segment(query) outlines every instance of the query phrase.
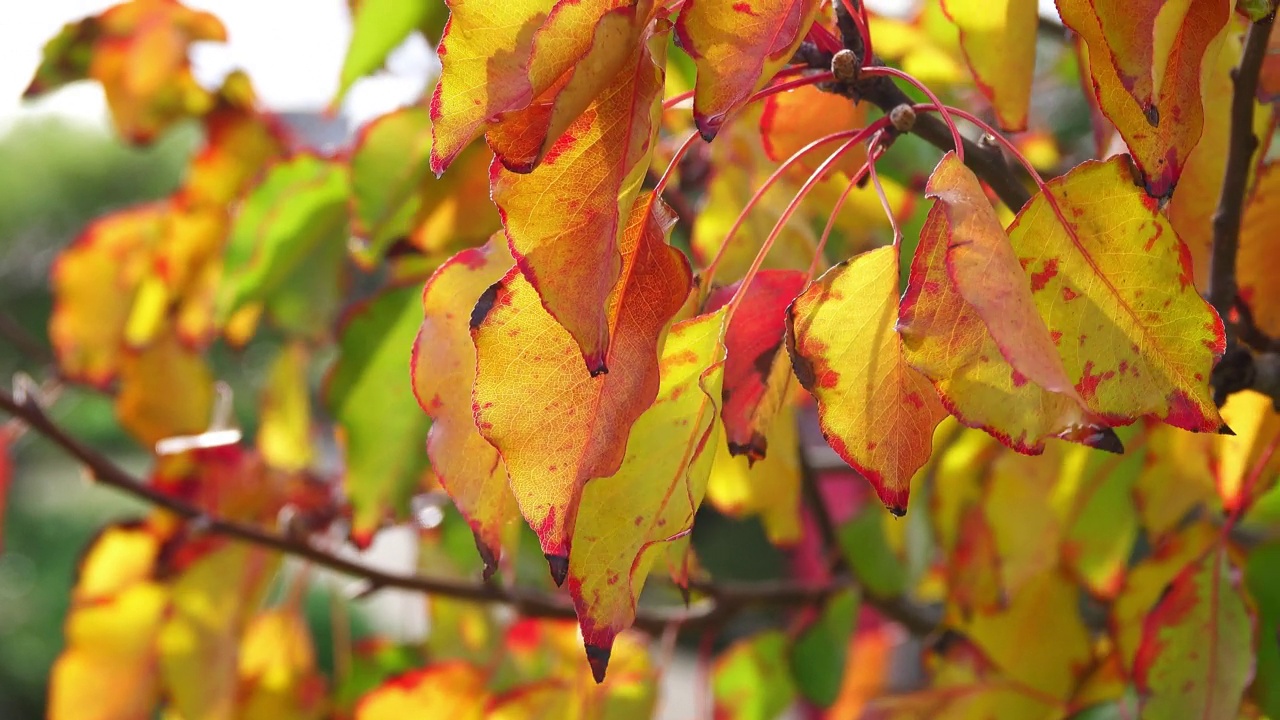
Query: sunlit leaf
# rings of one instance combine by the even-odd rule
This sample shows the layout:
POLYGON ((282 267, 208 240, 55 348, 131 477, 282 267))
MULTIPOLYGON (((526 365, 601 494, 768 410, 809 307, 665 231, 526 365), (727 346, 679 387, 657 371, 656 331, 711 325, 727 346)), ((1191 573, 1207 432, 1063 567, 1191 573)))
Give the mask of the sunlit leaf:
POLYGON ((1265 166, 1258 174, 1256 183, 1243 213, 1237 260, 1237 277, 1240 295, 1247 303, 1257 327, 1263 332, 1273 337, 1280 335, 1280 293, 1271 281, 1280 270, 1277 260, 1276 244, 1280 234, 1280 213, 1276 198, 1280 196, 1280 163, 1265 166))
POLYGON ((273 467, 288 471, 304 470, 312 460, 310 387, 308 381, 310 358, 305 346, 295 343, 285 347, 273 363, 262 398, 262 407, 257 438, 258 447, 267 463, 273 467))
POLYGON ((1135 482, 1133 492, 1141 523, 1153 544, 1159 546, 1167 535, 1177 531, 1183 520, 1197 508, 1213 505, 1217 495, 1215 488, 1215 471, 1210 467, 1216 437, 1207 435, 1189 435, 1172 427, 1153 424, 1147 430, 1147 444, 1144 465, 1135 482), (1176 486, 1177 492, 1169 491, 1176 486))
POLYGON ((343 63, 335 104, 340 103, 352 85, 359 79, 380 69, 387 56, 413 32, 438 18, 442 21, 447 12, 446 4, 440 0, 362 0, 353 12, 352 35, 343 63))
POLYGON ((543 164, 529 174, 517 174, 493 165, 492 196, 502 215, 510 247, 525 278, 532 285, 546 310, 566 329, 579 346, 588 369, 595 374, 611 371, 604 359, 612 338, 607 301, 620 274, 619 246, 635 203, 650 163, 659 118, 666 34, 660 32, 647 39, 589 109, 552 145, 543 164))
POLYGON ((1253 391, 1244 391, 1231 396, 1222 409, 1223 416, 1235 435, 1218 437, 1215 455, 1217 490, 1226 511, 1234 511, 1254 501, 1273 486, 1280 471, 1280 457, 1277 458, 1276 447, 1280 442, 1280 418, 1270 397, 1253 391))
MULTIPOLYGON (((1141 453, 1130 453, 1123 456, 1101 455, 1084 448, 1072 447, 1068 452, 1056 492, 1060 500, 1059 511, 1064 517, 1061 551, 1066 567, 1076 575, 1083 586, 1097 597, 1111 599, 1119 592, 1139 533, 1138 511, 1134 501, 1134 485, 1145 464, 1141 453)), ((1167 485, 1164 492, 1172 492, 1167 485)))
POLYGON ((571 621, 524 619, 511 625, 506 636, 506 665, 523 684, 495 699, 489 711, 504 718, 544 717, 534 711, 538 706, 551 708, 568 707, 575 713, 592 708, 598 717, 622 720, 644 720, 652 717, 656 699, 656 670, 649 656, 647 638, 636 633, 623 633, 616 638, 610 675, 602 682, 598 683, 589 664, 582 661, 582 641, 578 625, 571 621), (539 696, 527 704, 520 696, 525 689, 539 696))
POLYGON ((346 462, 344 484, 354 506, 352 536, 358 544, 366 545, 384 520, 406 516, 409 498, 419 486, 427 461, 423 448, 430 423, 415 403, 407 363, 422 319, 418 288, 404 287, 386 291, 348 313, 339 337, 339 358, 325 381, 325 402, 338 424, 346 462))
POLYGON ((764 459, 753 463, 745 456, 731 454, 726 443, 718 442, 707 488, 707 500, 723 513, 735 517, 759 515, 769 540, 777 546, 790 546, 799 541, 802 531, 799 512, 801 483, 800 448, 796 414, 793 410, 784 408, 774 419, 767 436, 771 449, 764 459))
POLYGON ((614 638, 634 621, 636 605, 651 566, 667 542, 688 533, 705 494, 719 428, 715 419, 723 374, 720 338, 723 310, 689 319, 672 328, 662 353, 661 384, 654 402, 635 422, 626 443, 626 452, 617 473, 588 483, 582 492, 568 568, 568 587, 576 607, 588 657, 598 680, 604 676, 614 638))
MULTIPOLYGON (((765 152, 770 160, 782 162, 809 144, 829 134, 866 125, 866 104, 855 104, 841 95, 822 91, 811 85, 768 96, 762 103, 763 108, 760 118, 760 130, 765 152)), ((865 147, 861 143, 842 155, 835 167, 852 178, 866 160, 865 147)), ((815 151, 799 162, 799 166, 808 174, 816 170, 826 155, 815 151)), ((839 146, 834 144, 827 149, 828 154, 839 146)))
POLYGON ((473 400, 479 432, 502 453, 521 513, 540 538, 543 551, 551 560, 553 578, 563 581, 580 492, 589 479, 614 474, 624 460, 626 438, 633 422, 650 405, 659 388, 658 345, 666 324, 684 303, 692 283, 686 258, 664 242, 674 220, 666 206, 652 194, 640 198, 622 230, 623 269, 605 307, 614 342, 605 358, 610 372, 592 377, 581 361, 581 350, 566 331, 545 311, 534 288, 516 268, 483 294, 471 318, 471 330, 477 352, 477 372, 473 400))
POLYGON ((452 720, 478 720, 482 718, 488 694, 485 687, 486 678, 481 670, 461 661, 453 661, 433 664, 390 680, 362 698, 355 711, 355 720, 402 720, 408 717, 440 717, 452 720))
POLYGON ((1168 196, 1181 174, 1191 151, 1200 140, 1203 121, 1201 67, 1204 58, 1215 56, 1229 17, 1231 4, 1214 0, 1191 0, 1173 7, 1157 0, 1142 0, 1124 3, 1101 3, 1090 0, 1061 0, 1057 7, 1064 23, 1088 45, 1093 91, 1102 110, 1123 136, 1143 174, 1147 192, 1154 197, 1168 196))
POLYGON ((127 353, 122 360, 120 372, 120 392, 116 398, 116 414, 121 424, 139 441, 149 446, 166 437, 199 433, 207 429, 213 404, 214 378, 203 357, 195 351, 184 346, 171 332, 157 338, 147 348, 127 353))
POLYGON ((715 137, 730 114, 745 102, 752 92, 766 84, 789 59, 807 33, 817 14, 820 4, 817 0, 752 0, 745 2, 726 0, 686 0, 675 26, 679 46, 695 60, 698 73, 694 103, 694 117, 700 133, 708 141, 715 137))
POLYGON ((1181 571, 1145 620, 1142 639, 1134 664, 1135 682, 1143 696, 1143 716, 1151 718, 1195 717, 1235 717, 1245 689, 1253 675, 1252 650, 1253 623, 1225 549, 1215 548, 1181 571))
POLYGON ((926 378, 908 366, 895 328, 898 287, 898 258, 896 248, 885 247, 862 254, 831 269, 797 298, 788 311, 788 346, 798 380, 817 398, 823 433, 837 453, 871 482, 886 507, 898 516, 906 512, 910 478, 928 460, 934 428, 946 414, 926 378))
POLYGON ((732 720, 771 720, 780 716, 794 701, 796 691, 787 665, 788 639, 782 632, 769 631, 737 642, 718 657, 712 669, 712 690, 714 694, 716 717, 732 720))
POLYGON ((1038 4, 1032 0, 943 0, 945 11, 958 27, 961 46, 972 70, 977 86, 992 103, 1001 127, 1011 131, 1025 130, 1035 66, 1038 14, 1038 4))
POLYGON ((471 394, 476 375, 476 350, 470 335, 471 310, 487 288, 511 269, 513 262, 502 235, 496 235, 486 246, 462 251, 444 264, 425 285, 422 296, 423 320, 414 345, 412 360, 413 389, 419 404, 433 421, 426 446, 434 472, 474 532, 490 573, 500 553, 503 528, 514 516, 515 510, 505 466, 497 450, 483 438, 474 424, 471 394))
POLYGON ((311 638, 304 619, 295 613, 284 610, 275 610, 259 614, 250 622, 241 641, 238 667, 242 697, 239 716, 245 720, 311 720, 321 718, 326 705, 326 690, 324 680, 317 670, 311 638))

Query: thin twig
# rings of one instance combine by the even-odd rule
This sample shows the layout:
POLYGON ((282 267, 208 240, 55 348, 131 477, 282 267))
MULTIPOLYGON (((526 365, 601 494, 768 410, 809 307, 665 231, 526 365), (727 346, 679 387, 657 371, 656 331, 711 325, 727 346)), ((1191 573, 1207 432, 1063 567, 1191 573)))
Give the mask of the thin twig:
MULTIPOLYGON (((12 415, 80 461, 98 481, 186 519, 198 520, 203 531, 273 549, 350 576, 363 579, 371 590, 394 588, 418 591, 475 602, 508 604, 525 616, 574 618, 573 605, 563 596, 520 587, 504 587, 495 583, 476 583, 387 572, 315 547, 304 537, 282 535, 251 524, 212 517, 199 508, 149 486, 62 429, 32 400, 20 401, 7 391, 0 389, 0 409, 12 415)), ((708 597, 690 608, 642 608, 637 612, 635 627, 657 634, 673 623, 689 628, 720 624, 745 608, 763 606, 791 606, 817 603, 829 596, 855 586, 847 575, 824 584, 806 585, 785 581, 746 583, 696 583, 692 588, 708 597)), ((877 607, 913 632, 928 633, 941 619, 929 608, 918 608, 903 598, 877 603, 877 607)))

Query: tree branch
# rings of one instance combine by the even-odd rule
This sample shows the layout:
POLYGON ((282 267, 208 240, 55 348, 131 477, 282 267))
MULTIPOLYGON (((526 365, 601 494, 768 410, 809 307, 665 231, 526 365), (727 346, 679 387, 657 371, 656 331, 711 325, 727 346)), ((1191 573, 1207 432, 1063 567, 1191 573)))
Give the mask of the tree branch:
MULTIPOLYGON (((84 465, 97 481, 186 519, 198 521, 202 530, 305 559, 315 564, 368 582, 370 592, 385 588, 406 589, 482 603, 506 603, 525 616, 574 618, 574 607, 564 597, 532 589, 449 580, 418 575, 387 572, 313 546, 303 537, 282 535, 252 524, 212 517, 199 508, 149 486, 62 429, 32 398, 19 399, 0 389, 0 408, 54 443, 84 465)), ((786 581, 730 584, 694 583, 691 587, 708 597, 689 608, 640 608, 634 626, 649 632, 660 632, 672 623, 687 628, 718 624, 749 607, 806 605, 820 602, 827 597, 856 585, 847 575, 822 585, 804 585, 786 581)), ((882 613, 902 623, 913 633, 924 634, 934 630, 941 618, 932 608, 920 608, 904 598, 881 600, 868 598, 882 613)))
POLYGON ((1250 169, 1259 142, 1253 131, 1254 104, 1261 70, 1274 20, 1274 13, 1250 25, 1246 36, 1240 65, 1232 71, 1233 91, 1228 156, 1218 206, 1212 221, 1213 237, 1207 298, 1225 323, 1227 352, 1223 359, 1214 369, 1211 379, 1216 402, 1220 405, 1234 392, 1256 386, 1259 375, 1252 352, 1238 344, 1240 335, 1231 319, 1238 292, 1236 269, 1240 230, 1250 169))

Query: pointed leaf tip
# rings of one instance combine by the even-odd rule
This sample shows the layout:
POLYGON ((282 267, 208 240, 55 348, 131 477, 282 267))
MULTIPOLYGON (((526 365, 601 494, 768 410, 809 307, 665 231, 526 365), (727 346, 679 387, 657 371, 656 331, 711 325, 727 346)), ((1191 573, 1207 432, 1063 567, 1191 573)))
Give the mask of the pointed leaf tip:
POLYGON ((585 644, 585 652, 592 671, 593 677, 598 685, 604 681, 611 654, 611 650, 605 647, 591 644, 585 644))
POLYGON ((1221 435, 1230 436, 1236 436, 1236 434, 1224 421, 1217 430, 1217 434, 1221 435))
POLYGON ((567 555, 563 555, 545 554, 551 576, 557 587, 563 586, 568 573, 569 560, 567 555))
POLYGON ((474 538, 477 550, 482 560, 483 564, 482 579, 488 582, 497 570, 497 557, 495 552, 483 541, 478 533, 473 533, 474 538))
POLYGON ((1125 450, 1122 442, 1113 429, 1108 427, 1095 428, 1088 428, 1079 442, 1088 447, 1116 454, 1123 455, 1125 450))

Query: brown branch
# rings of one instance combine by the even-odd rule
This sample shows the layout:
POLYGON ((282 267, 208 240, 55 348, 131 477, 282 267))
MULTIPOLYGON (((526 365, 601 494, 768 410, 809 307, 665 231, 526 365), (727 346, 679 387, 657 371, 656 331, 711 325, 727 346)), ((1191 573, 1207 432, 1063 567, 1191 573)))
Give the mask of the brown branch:
MULTIPOLYGON (((525 588, 501 586, 495 583, 472 583, 408 574, 387 572, 312 546, 305 537, 282 535, 252 524, 212 517, 199 508, 149 486, 59 427, 32 398, 19 400, 6 390, 0 390, 0 408, 42 435, 83 464, 97 481, 186 519, 197 521, 203 532, 212 533, 282 552, 367 582, 369 592, 385 588, 412 590, 476 602, 508 604, 525 616, 575 618, 573 606, 562 596, 525 588)), ((843 576, 823 585, 806 585, 785 581, 729 584, 695 583, 692 588, 708 597, 690 608, 640 608, 634 626, 656 634, 672 623, 688 628, 719 624, 748 607, 807 605, 855 586, 853 579, 843 576)), ((876 600, 869 597, 868 601, 915 633, 923 634, 933 630, 941 619, 931 609, 914 606, 908 599, 876 600)))
POLYGON ((1225 323, 1227 353, 1214 369, 1211 379, 1216 402, 1221 406, 1232 393, 1255 386, 1259 376, 1252 352, 1238 344, 1239 333, 1231 319, 1232 311, 1237 305, 1238 289, 1236 271, 1239 237, 1252 158, 1259 144, 1253 129, 1255 99, 1261 70, 1274 20, 1274 12, 1249 26, 1239 66, 1232 71, 1233 93, 1230 115, 1230 132, 1227 162, 1217 209, 1212 221, 1213 237, 1207 298, 1225 323))

